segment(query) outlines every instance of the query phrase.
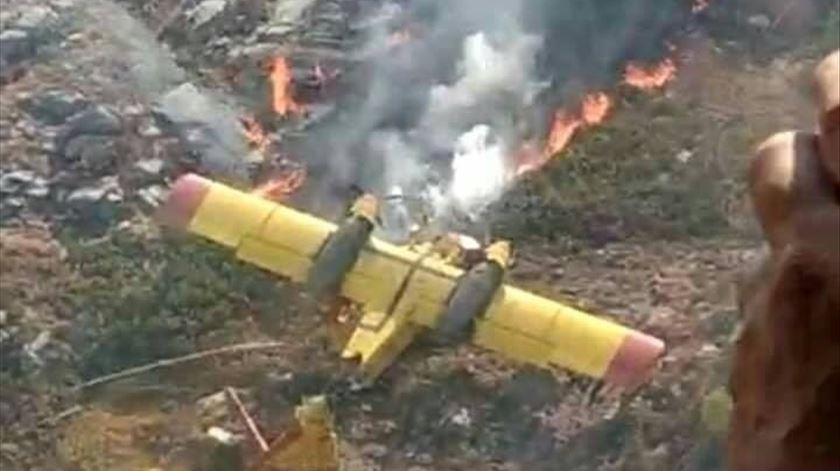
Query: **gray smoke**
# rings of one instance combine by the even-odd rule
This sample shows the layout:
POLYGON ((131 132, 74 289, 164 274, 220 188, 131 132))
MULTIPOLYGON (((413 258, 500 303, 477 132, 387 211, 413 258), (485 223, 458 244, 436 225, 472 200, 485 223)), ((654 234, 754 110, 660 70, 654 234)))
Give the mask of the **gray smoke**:
POLYGON ((129 68, 132 85, 142 97, 156 97, 186 80, 186 74, 175 62, 170 51, 157 40, 154 33, 144 24, 135 18, 123 7, 109 0, 79 0, 77 4, 79 14, 83 20, 101 25, 100 31, 104 38, 103 45, 110 50, 108 57, 122 62, 129 68))
MULTIPOLYGON (((403 194, 406 201, 424 200, 433 219, 475 217, 487 205, 500 196, 509 180, 506 157, 517 141, 521 114, 530 107, 541 86, 534 78, 537 54, 542 45, 540 36, 526 32, 522 26, 524 0, 417 0, 404 7, 391 3, 373 14, 371 23, 378 25, 370 33, 364 54, 371 58, 362 95, 356 101, 341 105, 347 116, 314 135, 315 149, 307 154, 329 155, 328 170, 331 184, 343 185, 356 183, 383 196, 403 194), (411 39, 395 46, 389 39, 394 31, 407 31, 411 39)), ((401 216, 392 219, 403 221, 403 208, 388 207, 388 211, 401 216)), ((386 228, 395 234, 405 235, 406 227, 386 228)), ((388 199, 390 206, 399 205, 400 197, 388 199)))
POLYGON ((184 83, 154 99, 156 109, 180 134, 182 139, 192 151, 200 156, 202 169, 210 174, 234 178, 244 178, 247 174, 247 158, 251 153, 243 138, 240 124, 234 109, 216 97, 214 93, 207 90, 202 90, 190 83, 184 83))
POLYGON ((657 62, 667 54, 667 41, 696 29, 700 23, 690 0, 406 0, 399 2, 384 0, 385 6, 370 15, 367 26, 374 25, 362 56, 371 58, 358 78, 359 93, 339 103, 340 116, 317 131, 301 151, 324 186, 323 192, 355 184, 385 195, 397 186, 409 199, 434 194, 436 217, 449 217, 453 211, 475 218, 487 204, 500 197, 511 178, 488 178, 483 167, 499 169, 494 156, 513 155, 523 141, 543 139, 556 107, 575 102, 587 92, 613 88, 628 61, 657 62), (407 30, 412 40, 395 48, 388 42, 393 31, 407 30), (490 192, 486 185, 470 182, 470 177, 507 182, 490 192), (476 145, 465 154, 462 137, 476 145))
POLYGON ((107 56, 113 60, 120 61, 128 71, 127 79, 138 97, 155 106, 156 110, 181 136, 190 149, 199 156, 202 170, 213 176, 236 180, 245 180, 249 149, 242 135, 238 119, 239 113, 230 98, 211 91, 202 89, 188 82, 187 74, 175 63, 172 53, 159 41, 148 27, 136 19, 121 6, 109 0, 82 0, 77 3, 76 11, 82 21, 96 22, 101 25, 104 47, 109 49, 107 56))
POLYGON ((533 84, 534 58, 539 45, 538 37, 519 33, 503 44, 492 44, 484 32, 478 32, 466 38, 463 43, 462 57, 457 70, 458 79, 453 83, 436 85, 430 90, 428 104, 419 126, 420 131, 435 149, 450 149, 457 138, 466 130, 477 124, 488 122, 503 126, 505 121, 510 121, 510 110, 516 110, 528 106, 538 88, 533 84))

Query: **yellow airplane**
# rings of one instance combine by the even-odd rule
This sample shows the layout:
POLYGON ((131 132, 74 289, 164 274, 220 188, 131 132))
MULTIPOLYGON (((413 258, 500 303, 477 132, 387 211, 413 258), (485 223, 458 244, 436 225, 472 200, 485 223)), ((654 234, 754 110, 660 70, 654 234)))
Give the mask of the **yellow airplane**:
POLYGON ((476 345, 522 362, 546 368, 560 367, 622 387, 636 387, 648 379, 666 349, 661 340, 503 283, 510 247, 503 241, 487 247, 484 259, 465 269, 452 263, 452 257, 440 256, 442 251, 408 246, 397 246, 370 236, 376 225, 377 204, 375 198, 365 195, 356 201, 346 221, 339 225, 194 174, 184 175, 175 182, 167 199, 158 210, 162 224, 187 231, 234 250, 239 259, 306 286, 318 299, 337 298, 357 304, 363 313, 341 356, 358 360, 363 376, 374 381, 422 331, 432 331, 448 339, 469 339, 476 345))

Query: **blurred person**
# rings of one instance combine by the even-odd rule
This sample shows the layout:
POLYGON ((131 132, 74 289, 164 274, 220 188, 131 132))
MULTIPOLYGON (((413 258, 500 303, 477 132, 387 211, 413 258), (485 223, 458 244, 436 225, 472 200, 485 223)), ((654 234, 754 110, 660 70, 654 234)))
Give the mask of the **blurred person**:
POLYGON ((816 132, 789 131, 773 135, 758 147, 749 175, 749 189, 755 212, 769 246, 768 256, 742 288, 739 301, 743 318, 742 330, 736 343, 730 382, 733 404, 727 447, 728 468, 733 471, 840 471, 840 51, 835 51, 818 64, 813 77, 819 124, 816 132))

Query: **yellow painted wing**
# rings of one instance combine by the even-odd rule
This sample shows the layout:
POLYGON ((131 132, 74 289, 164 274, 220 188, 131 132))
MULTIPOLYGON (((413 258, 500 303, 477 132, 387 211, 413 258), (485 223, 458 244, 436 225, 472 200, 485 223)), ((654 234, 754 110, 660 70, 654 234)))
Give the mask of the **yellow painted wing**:
MULTIPOLYGON (((555 301, 506 285, 499 289, 492 303, 482 317, 476 320, 475 344, 514 359, 543 367, 561 367, 619 385, 632 386, 646 378, 664 352, 664 345, 660 340, 555 301)), ((344 356, 368 358, 373 364, 365 365, 374 376, 392 361, 422 328, 434 328, 463 272, 441 259, 371 238, 359 255, 357 262, 344 279, 341 295, 359 305, 366 313, 345 349, 344 356)), ((188 175, 179 179, 161 213, 167 223, 234 249, 238 258, 297 282, 304 281, 320 249, 337 227, 332 223, 194 175, 188 175)))

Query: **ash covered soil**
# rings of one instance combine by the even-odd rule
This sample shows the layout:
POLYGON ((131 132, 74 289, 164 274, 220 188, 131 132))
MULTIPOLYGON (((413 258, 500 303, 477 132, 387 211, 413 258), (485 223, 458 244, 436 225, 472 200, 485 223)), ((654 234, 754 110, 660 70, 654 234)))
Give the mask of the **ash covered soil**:
MULTIPOLYGON (((249 152, 238 131, 215 132, 247 112, 262 117, 266 88, 261 61, 282 49, 297 63, 322 62, 326 68, 349 68, 355 59, 346 52, 354 27, 344 16, 366 2, 225 0, 217 1, 0 0, 0 455, 3 470, 212 470, 206 427, 220 426, 246 437, 247 431, 217 395, 226 386, 235 387, 269 439, 287 429, 300 397, 339 389, 350 368, 338 361, 333 334, 289 286, 205 243, 161 231, 149 215, 175 176, 193 169, 247 186, 250 172, 213 158, 219 152, 249 152), (127 368, 222 345, 280 341, 277 349, 209 358, 186 366, 163 368, 98 388, 78 389, 84 381, 127 368)), ((778 129, 811 125, 804 75, 817 56, 836 45, 836 11, 825 28, 788 34, 762 2, 753 2, 738 33, 690 34, 676 80, 659 92, 617 91, 615 110, 605 125, 587 130, 549 167, 520 181, 491 211, 492 232, 515 242, 518 258, 509 281, 664 338, 670 349, 653 381, 631 396, 601 389, 596 383, 564 373, 533 370, 472 348, 442 349, 419 342, 371 389, 344 388, 333 400, 346 470, 719 470, 724 415, 714 400, 725 383, 728 350, 737 321, 735 280, 762 247, 743 190, 743 173, 751 145, 778 129)), ((327 90, 313 99, 326 116, 335 91, 327 90)), ((311 123, 297 124, 284 138, 292 140, 311 123)), ((256 457, 257 449, 246 441, 247 456, 256 457)))

